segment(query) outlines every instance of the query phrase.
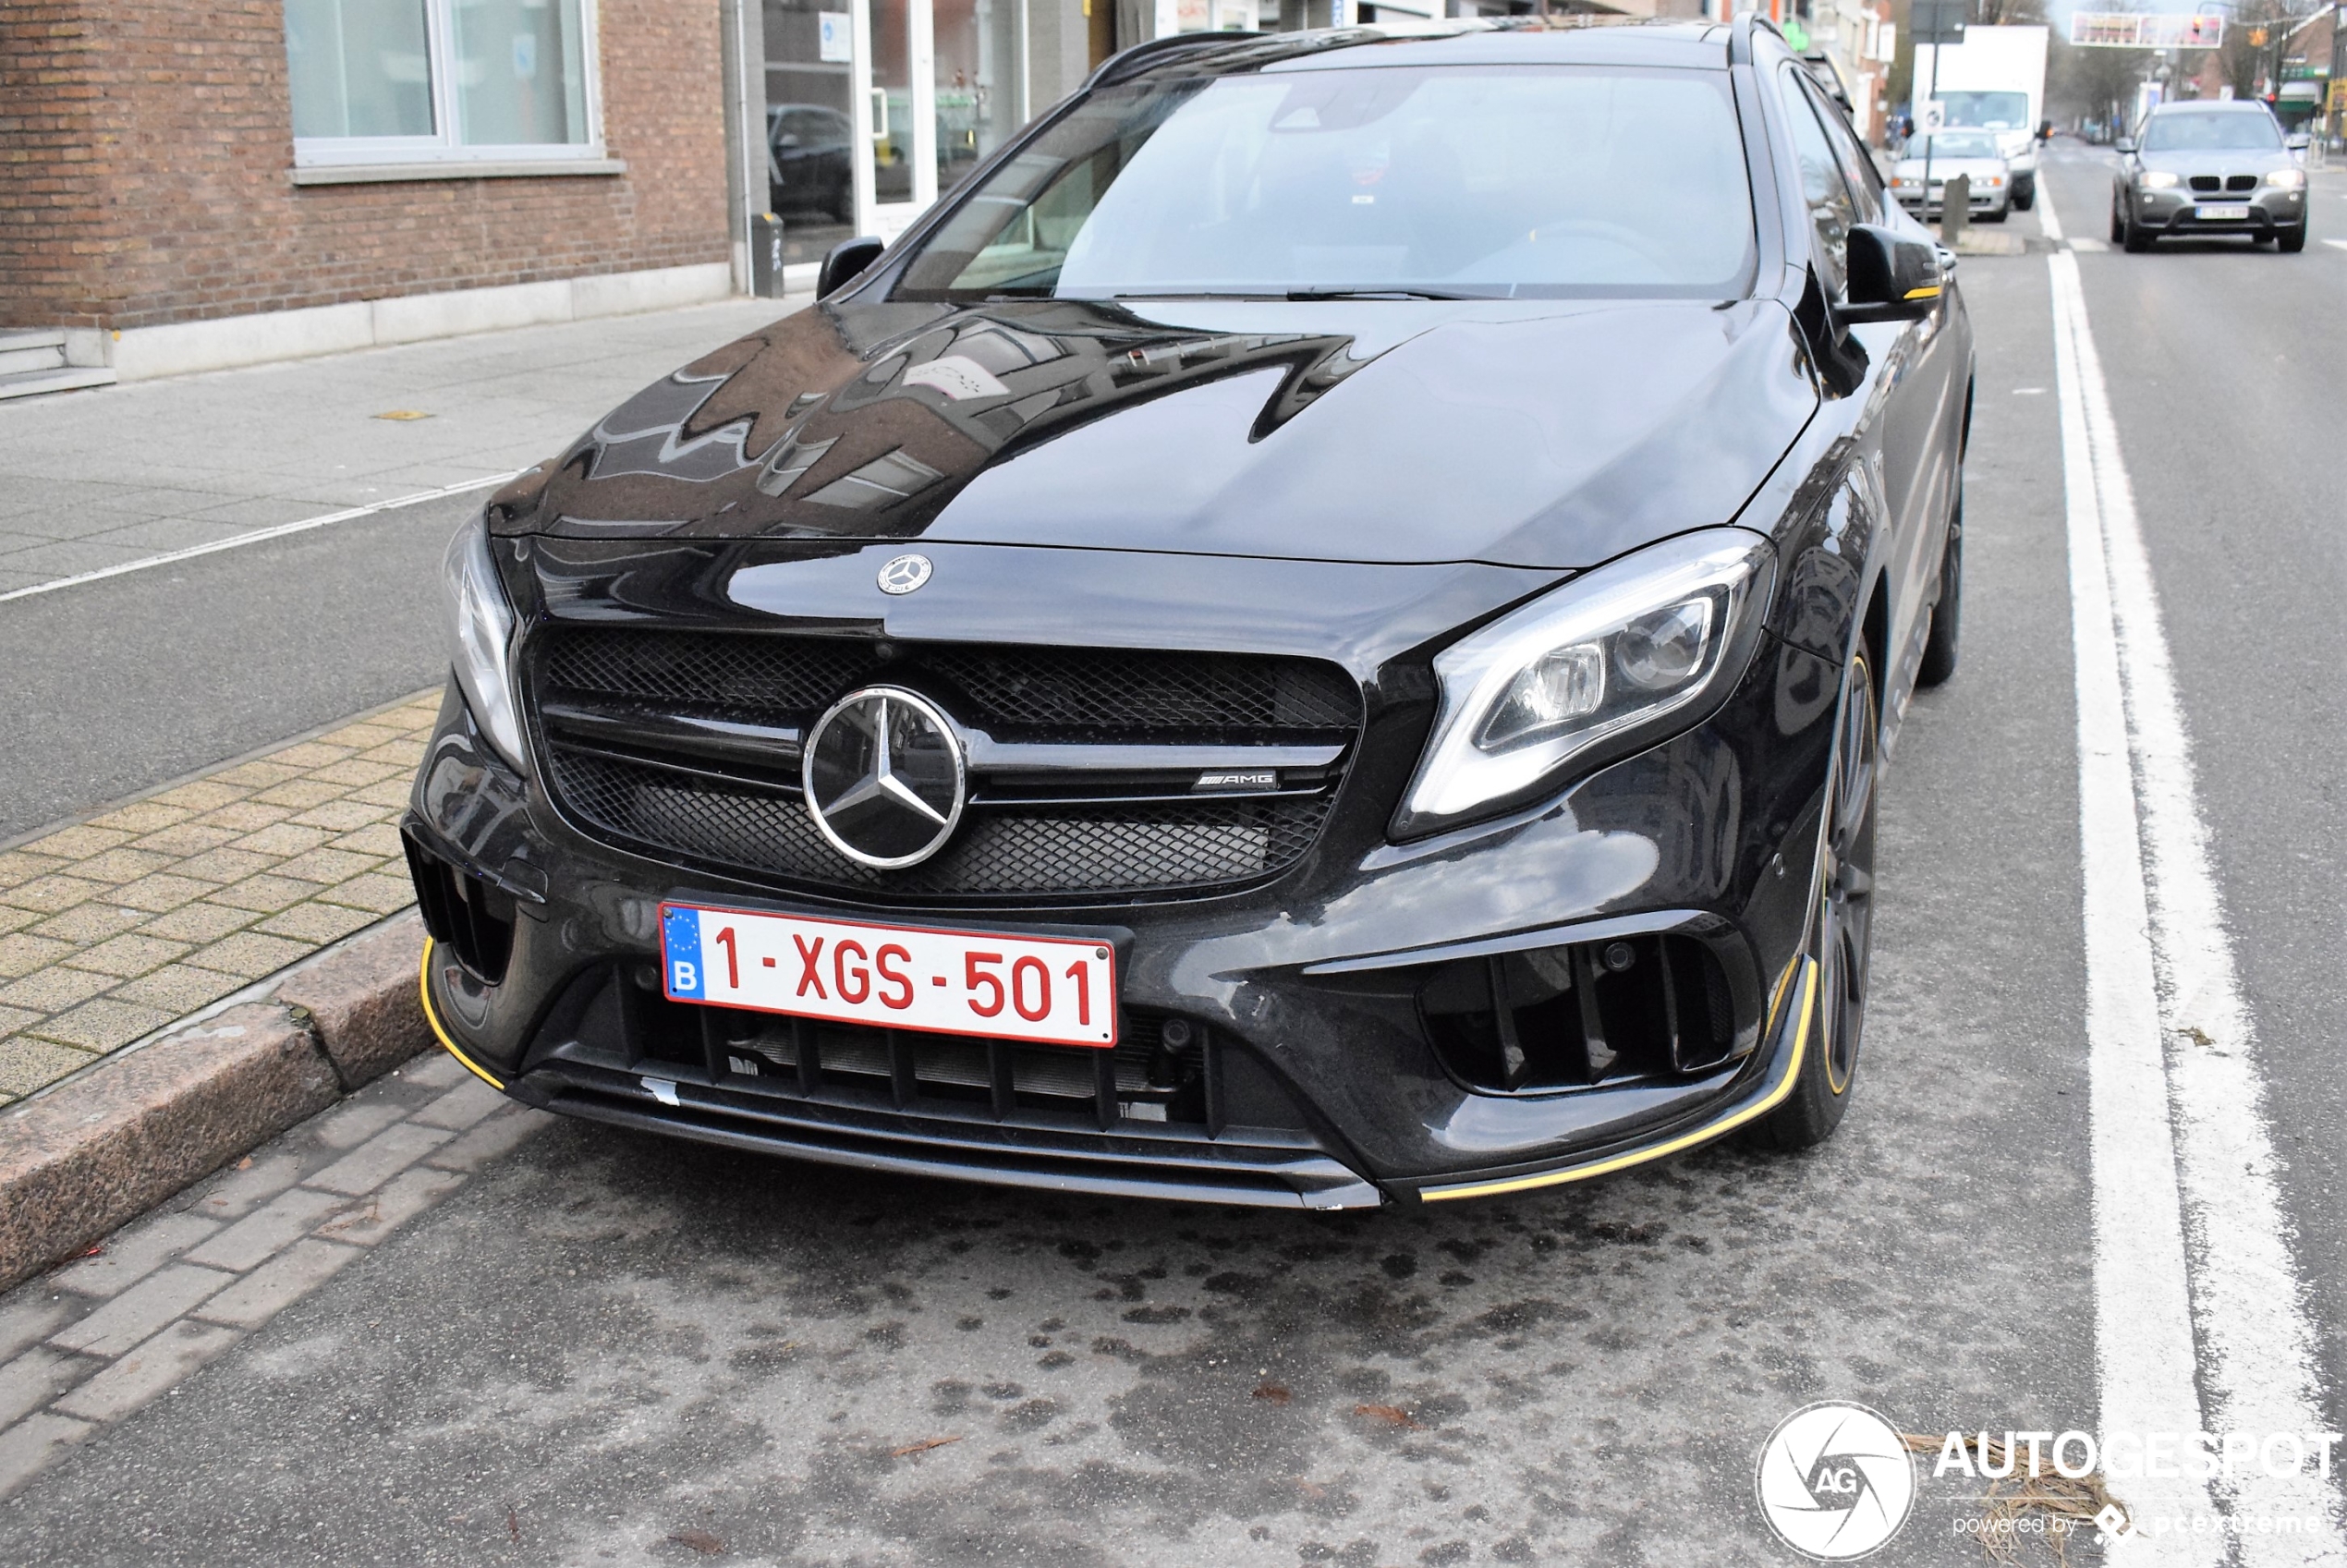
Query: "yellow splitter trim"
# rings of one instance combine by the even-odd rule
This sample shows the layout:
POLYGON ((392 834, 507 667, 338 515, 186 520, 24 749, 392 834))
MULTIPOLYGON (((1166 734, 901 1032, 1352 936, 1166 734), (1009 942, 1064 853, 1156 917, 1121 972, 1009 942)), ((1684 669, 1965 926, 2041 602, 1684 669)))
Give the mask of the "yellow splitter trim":
POLYGON ((455 1043, 437 1017, 430 993, 429 979, 431 958, 434 944, 429 935, 425 942, 419 973, 419 989, 424 1016, 441 1045, 465 1067, 490 1086, 502 1091, 506 1087, 504 1083, 476 1064, 455 1043))
POLYGON ((1702 1126, 1666 1142, 1588 1164, 1513 1178, 1425 1189, 1418 1194, 1422 1201, 1429 1202, 1499 1195, 1589 1179, 1673 1154, 1715 1139, 1771 1111, 1789 1095, 1800 1073, 1815 1000, 1817 966, 1805 955, 1800 959, 1802 986, 1799 1019, 1792 1057, 1781 1081, 1762 1098, 1702 1126))

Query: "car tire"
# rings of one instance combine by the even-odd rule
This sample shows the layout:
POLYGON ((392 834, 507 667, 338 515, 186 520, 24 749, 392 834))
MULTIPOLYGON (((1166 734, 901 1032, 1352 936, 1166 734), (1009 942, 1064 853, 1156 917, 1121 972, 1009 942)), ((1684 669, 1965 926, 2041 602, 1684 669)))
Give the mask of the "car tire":
POLYGON ((2278 230, 2275 236, 2279 251, 2285 254, 2295 254, 2303 251, 2307 242, 2308 235, 2308 225, 2303 223, 2293 227, 2278 230))
MULTIPOLYGON (((1844 694, 1824 801, 1825 822, 1807 958, 1816 970, 1815 996, 1797 1072, 1787 1098, 1751 1129, 1751 1142, 1762 1149, 1790 1152, 1818 1147, 1832 1135, 1848 1108, 1856 1075, 1869 962, 1879 725, 1871 651, 1862 639, 1845 667, 1844 694)), ((1782 1006, 1800 1010, 1804 998, 1789 987, 1782 1006)))
POLYGON ((2015 181, 2013 188, 2012 205, 2016 210, 2026 212, 2033 208, 2035 198, 2035 176, 2028 176, 2015 181))
POLYGON ((2120 198, 2114 195, 2110 223, 2110 242, 2115 244, 2122 244, 2126 237, 2126 223, 2120 198))
POLYGON ((1955 674, 1958 666, 1963 579, 1963 516, 1961 489, 1950 521, 1941 566, 1940 596, 1930 614, 1930 628, 1917 669, 1916 684, 1927 688, 1942 685, 1955 674))
POLYGON ((2001 224, 2006 223, 2017 204, 2009 201, 2007 204, 1989 213, 1984 215, 1980 221, 1988 223, 2001 224))
POLYGON ((2122 242, 2126 251, 2138 254, 2147 251, 2151 248, 2152 237, 2148 228, 2134 219, 2131 213, 2123 216, 2123 228, 2122 242))

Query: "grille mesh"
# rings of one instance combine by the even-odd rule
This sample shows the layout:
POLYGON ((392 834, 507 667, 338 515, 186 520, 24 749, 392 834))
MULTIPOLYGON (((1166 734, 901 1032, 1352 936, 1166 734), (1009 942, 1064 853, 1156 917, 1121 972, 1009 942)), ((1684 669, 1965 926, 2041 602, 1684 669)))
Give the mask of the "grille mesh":
POLYGON ((590 826, 654 852, 843 887, 899 893, 991 895, 1143 893, 1254 880, 1286 869, 1310 846, 1330 808, 1330 795, 1255 800, 1185 800, 1097 807, 1009 808, 973 814, 955 842, 935 858, 906 869, 882 872, 849 861, 823 840, 797 797, 554 747, 550 770, 554 793, 590 826))
MULTIPOLYGON (((1005 740, 1131 744, 1170 741, 1268 742, 1300 737, 1352 740, 1361 725, 1360 691, 1344 669, 1316 661, 1234 654, 951 644, 883 644, 848 638, 683 632, 553 626, 533 638, 533 691, 618 718, 664 711, 781 726, 808 724, 842 694, 877 678, 909 683, 935 698, 962 722, 1005 740)), ((923 865, 882 873, 847 859, 823 839, 796 793, 733 779, 688 757, 667 757, 653 738, 589 750, 558 731, 548 735, 547 784, 582 828, 651 854, 799 882, 883 894, 1003 897, 1155 893, 1250 881, 1283 871, 1309 848, 1330 809, 1333 783, 1316 795, 1260 799, 1176 798, 1116 804, 1001 805, 970 811, 953 844, 923 865)))
POLYGON ((1147 650, 897 644, 895 658, 882 660, 873 643, 840 638, 627 631, 557 627, 541 634, 541 679, 551 688, 587 696, 713 708, 756 717, 809 719, 853 687, 879 677, 898 681, 921 675, 962 720, 1004 738, 1028 738, 1044 730, 1059 735, 1202 735, 1256 738, 1282 732, 1354 730, 1361 721, 1357 689, 1343 670, 1319 661, 1147 650))

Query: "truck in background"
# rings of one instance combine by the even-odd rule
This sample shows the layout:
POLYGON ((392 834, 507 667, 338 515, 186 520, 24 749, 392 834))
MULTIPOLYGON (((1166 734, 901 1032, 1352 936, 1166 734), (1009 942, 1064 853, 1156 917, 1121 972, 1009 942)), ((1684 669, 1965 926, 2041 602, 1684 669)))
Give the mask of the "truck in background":
POLYGON ((2035 203, 2039 127, 2042 122, 2049 50, 2049 29, 2043 26, 1973 26, 1966 28, 1963 44, 1914 46, 1914 96, 1920 108, 1915 115, 1919 128, 1972 128, 1994 131, 2011 172, 2013 206, 2026 211, 2035 203))

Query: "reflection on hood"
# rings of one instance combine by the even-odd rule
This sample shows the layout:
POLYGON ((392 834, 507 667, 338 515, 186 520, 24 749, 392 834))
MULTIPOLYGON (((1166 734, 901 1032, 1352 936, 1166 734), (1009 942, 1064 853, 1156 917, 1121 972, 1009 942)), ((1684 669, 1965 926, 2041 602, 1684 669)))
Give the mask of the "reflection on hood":
POLYGON ((821 541, 935 539, 1356 560, 1491 560, 1568 566, 1640 527, 1638 497, 1664 496, 1681 519, 1665 531, 1730 520, 1816 405, 1778 307, 1636 302, 1296 304, 1208 299, 1137 308, 1083 301, 817 306, 787 317, 663 379, 604 418, 559 459, 520 478, 492 501, 493 527, 579 537, 687 537, 821 541), (1599 496, 1611 513, 1586 541, 1560 537, 1599 496))

